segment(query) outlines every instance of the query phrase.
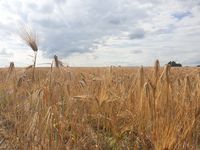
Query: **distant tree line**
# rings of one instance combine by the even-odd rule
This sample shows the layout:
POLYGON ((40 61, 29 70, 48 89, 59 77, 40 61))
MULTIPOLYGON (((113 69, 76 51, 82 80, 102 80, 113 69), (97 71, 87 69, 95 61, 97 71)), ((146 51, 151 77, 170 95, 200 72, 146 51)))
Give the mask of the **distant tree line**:
MULTIPOLYGON (((174 61, 171 61, 167 63, 172 67, 182 67, 182 64, 178 63, 174 61)), ((198 67, 200 67, 200 65, 195 66, 198 67)), ((186 65, 186 67, 187 67, 187 66, 186 65)))
POLYGON ((171 67, 182 67, 182 64, 178 63, 175 62, 175 61, 171 61, 167 64, 171 65, 171 67))

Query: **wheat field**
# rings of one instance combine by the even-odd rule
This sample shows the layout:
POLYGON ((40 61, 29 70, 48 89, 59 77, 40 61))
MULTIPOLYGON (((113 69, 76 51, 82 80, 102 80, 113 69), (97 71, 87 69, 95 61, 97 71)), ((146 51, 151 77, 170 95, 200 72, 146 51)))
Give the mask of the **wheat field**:
POLYGON ((200 149, 200 70, 197 68, 186 67, 180 68, 174 68, 167 65, 160 68, 159 61, 155 61, 155 67, 115 67, 89 68, 62 67, 40 68, 34 68, 34 80, 32 80, 33 74, 33 68, 15 68, 13 63, 9 68, 0 69, 0 149, 33 150, 62 150, 66 149, 87 150, 122 150, 196 150, 200 149))

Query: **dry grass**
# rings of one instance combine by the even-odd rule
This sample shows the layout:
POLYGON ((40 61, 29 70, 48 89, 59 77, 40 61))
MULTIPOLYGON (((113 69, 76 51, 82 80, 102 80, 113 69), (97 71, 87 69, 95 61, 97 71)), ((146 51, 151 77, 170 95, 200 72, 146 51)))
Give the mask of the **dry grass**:
POLYGON ((159 61, 156 61, 154 68, 125 68, 121 67, 99 68, 67 68, 63 67, 51 68, 37 68, 35 71, 35 81, 32 83, 32 72, 31 67, 24 69, 17 69, 13 67, 0 70, 0 149, 36 149, 40 150, 45 149, 59 150, 64 149, 105 149, 168 150, 195 150, 200 149, 200 74, 200 70, 193 68, 171 68, 167 65, 164 69, 160 68, 159 61))

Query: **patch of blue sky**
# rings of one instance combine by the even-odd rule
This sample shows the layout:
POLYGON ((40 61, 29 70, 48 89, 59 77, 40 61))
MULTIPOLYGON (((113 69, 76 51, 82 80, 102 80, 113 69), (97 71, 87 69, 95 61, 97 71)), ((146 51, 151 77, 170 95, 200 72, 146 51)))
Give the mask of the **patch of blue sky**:
POLYGON ((185 11, 183 12, 177 12, 172 14, 172 16, 179 20, 181 20, 186 17, 191 16, 192 16, 192 13, 189 11, 185 11))

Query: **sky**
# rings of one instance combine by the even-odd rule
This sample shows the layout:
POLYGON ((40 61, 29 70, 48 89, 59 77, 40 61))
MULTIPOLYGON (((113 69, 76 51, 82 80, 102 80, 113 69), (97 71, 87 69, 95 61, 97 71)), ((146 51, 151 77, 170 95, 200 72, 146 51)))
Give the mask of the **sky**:
POLYGON ((112 65, 119 66, 138 66, 142 65, 147 66, 153 65, 156 59, 159 59, 162 66, 171 60, 176 61, 185 65, 195 65, 200 64, 200 0, 42 0, 38 1, 34 0, 0 0, 0 67, 9 66, 9 62, 14 61, 16 66, 29 66, 32 62, 33 51, 20 39, 19 34, 21 30, 24 26, 28 26, 37 32, 39 48, 37 66, 49 65, 52 62, 53 56, 56 55, 66 64, 72 66, 108 66, 112 65))

